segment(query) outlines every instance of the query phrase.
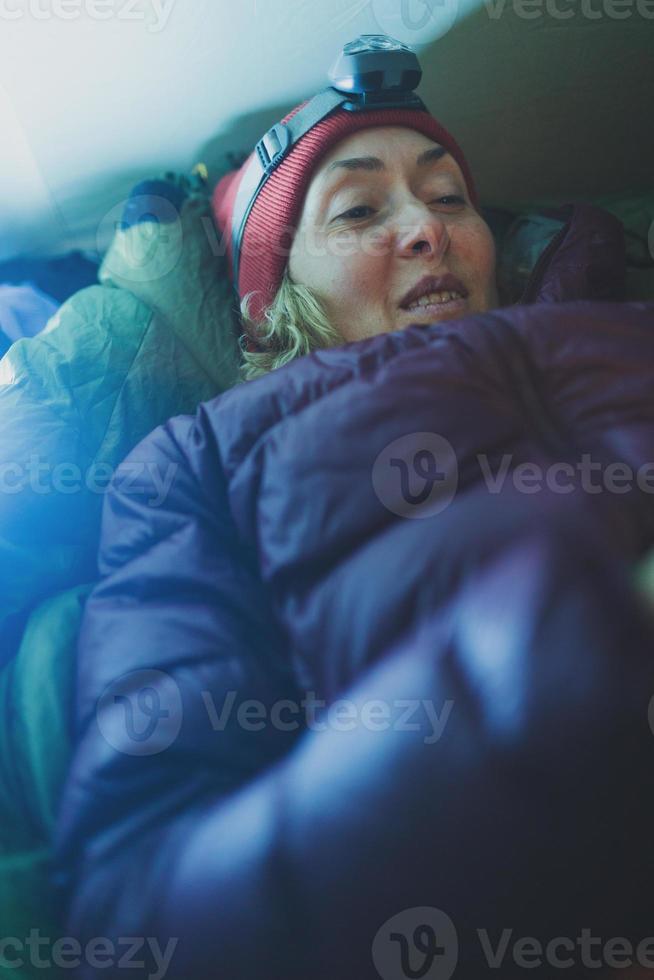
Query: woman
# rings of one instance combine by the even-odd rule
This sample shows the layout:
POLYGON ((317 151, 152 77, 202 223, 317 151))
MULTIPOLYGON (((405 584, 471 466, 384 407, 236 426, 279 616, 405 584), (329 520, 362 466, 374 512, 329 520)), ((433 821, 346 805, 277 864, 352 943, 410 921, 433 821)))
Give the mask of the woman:
MULTIPOLYGON (((649 696, 654 687, 650 625, 631 590, 628 568, 654 537, 651 502, 639 483, 615 495, 607 490, 608 463, 641 467, 653 440, 651 305, 578 301, 609 295, 620 278, 615 224, 592 209, 576 209, 529 284, 533 304, 498 310, 493 246, 463 154, 444 128, 426 113, 386 108, 356 115, 338 110, 312 128, 275 169, 247 215, 236 286, 243 305, 248 382, 154 431, 127 459, 140 478, 130 489, 116 485, 105 503, 100 565, 104 579, 88 601, 79 647, 78 745, 60 819, 59 857, 70 931, 82 941, 107 936, 117 957, 122 937, 149 937, 138 949, 142 975, 306 978, 419 976, 441 963, 439 976, 524 975, 525 936, 540 942, 543 976, 567 954, 577 975, 597 975, 583 930, 602 936, 599 966, 611 971, 608 937, 646 938, 648 873, 643 851, 651 823, 649 696), (175 477, 156 507, 152 473, 171 467, 175 477), (588 488, 598 463, 607 467, 597 493, 588 488)), ((231 243, 235 207, 247 164, 217 185, 216 219, 231 243)), ((87 956, 82 975, 100 972, 87 956)), ((105 957, 104 976, 119 971, 105 957)))
MULTIPOLYGON (((241 314, 266 353, 246 354, 247 378, 278 366, 313 347, 332 346, 399 329, 413 322, 425 323, 452 319, 498 306, 495 247, 492 232, 472 202, 476 197, 471 178, 468 185, 456 158, 462 155, 452 140, 428 116, 422 132, 399 126, 373 126, 344 137, 340 125, 336 146, 330 149, 334 136, 328 131, 324 134, 315 167, 283 277, 267 315, 272 327, 266 339, 251 318, 249 298, 257 299, 254 291, 245 297, 241 314), (423 279, 449 276, 433 290, 423 279), (431 292, 438 292, 435 305, 418 306, 431 292), (405 300, 418 287, 423 295, 405 300)), ((227 176, 217 188, 214 199, 218 220, 223 227, 222 200, 234 175, 227 176)), ((255 255, 251 261, 260 276, 255 255)), ((248 284, 249 266, 243 271, 248 284)))

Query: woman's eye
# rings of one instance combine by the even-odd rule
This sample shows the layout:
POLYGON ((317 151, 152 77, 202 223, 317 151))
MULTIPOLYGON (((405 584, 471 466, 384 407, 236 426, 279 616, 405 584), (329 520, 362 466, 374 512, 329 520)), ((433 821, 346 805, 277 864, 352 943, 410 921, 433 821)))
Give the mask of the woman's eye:
MULTIPOLYGON (((359 205, 349 210, 338 216, 340 218, 354 220, 365 216, 360 212, 371 212, 375 210, 369 206, 363 205, 359 205)), ((434 200, 430 203, 438 203, 447 206, 458 206, 465 205, 465 199, 459 195, 448 195, 434 200)))
POLYGON ((372 211, 373 209, 368 206, 361 205, 351 209, 338 217, 345 218, 350 218, 355 219, 358 217, 362 217, 362 215, 359 215, 355 212, 366 211, 372 211))
POLYGON ((437 203, 442 203, 448 205, 461 205, 465 204, 465 200, 462 196, 458 195, 449 195, 437 199, 437 203))

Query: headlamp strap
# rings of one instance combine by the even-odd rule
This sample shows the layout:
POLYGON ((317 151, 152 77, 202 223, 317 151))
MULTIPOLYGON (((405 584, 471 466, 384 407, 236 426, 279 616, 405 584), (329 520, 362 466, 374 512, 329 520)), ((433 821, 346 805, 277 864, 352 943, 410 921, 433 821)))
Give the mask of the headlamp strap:
POLYGON ((349 96, 329 86, 313 98, 286 123, 276 123, 257 143, 253 156, 240 184, 235 201, 232 222, 232 246, 234 285, 238 294, 238 277, 240 262, 240 245, 242 241, 242 234, 250 212, 263 185, 299 139, 339 106, 348 100, 349 96))

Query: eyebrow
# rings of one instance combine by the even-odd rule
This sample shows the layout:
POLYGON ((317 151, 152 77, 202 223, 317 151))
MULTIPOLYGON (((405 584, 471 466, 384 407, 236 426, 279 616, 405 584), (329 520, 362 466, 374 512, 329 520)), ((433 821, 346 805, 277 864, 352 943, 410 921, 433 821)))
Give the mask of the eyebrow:
MULTIPOLYGON (((326 176, 338 169, 345 169, 351 171, 357 170, 376 171, 381 171, 386 169, 386 165, 380 158, 370 156, 366 157, 351 158, 335 161, 327 168, 326 176)), ((422 167, 441 159, 446 155, 450 155, 444 147, 436 146, 420 154, 416 160, 416 165, 422 167)))

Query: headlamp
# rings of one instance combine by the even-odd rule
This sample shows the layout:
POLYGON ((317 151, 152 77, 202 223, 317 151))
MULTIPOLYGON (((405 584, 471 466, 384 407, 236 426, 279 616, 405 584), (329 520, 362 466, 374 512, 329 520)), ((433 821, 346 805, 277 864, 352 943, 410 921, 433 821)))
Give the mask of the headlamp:
POLYGON ((246 222, 259 193, 271 175, 298 141, 315 126, 338 108, 355 113, 380 109, 399 108, 429 111, 414 91, 423 76, 416 54, 406 45, 386 35, 362 35, 346 44, 329 73, 330 85, 320 92, 286 123, 277 123, 259 140, 249 166, 242 179, 233 209, 232 228, 233 282, 238 295, 238 289, 241 247, 246 222))
POLYGON ((386 101, 390 95, 392 107, 398 104, 405 106, 417 97, 412 94, 421 80, 422 72, 416 55, 408 46, 385 35, 364 35, 346 45, 329 73, 333 88, 354 97, 352 111, 360 110, 373 102, 386 101))

